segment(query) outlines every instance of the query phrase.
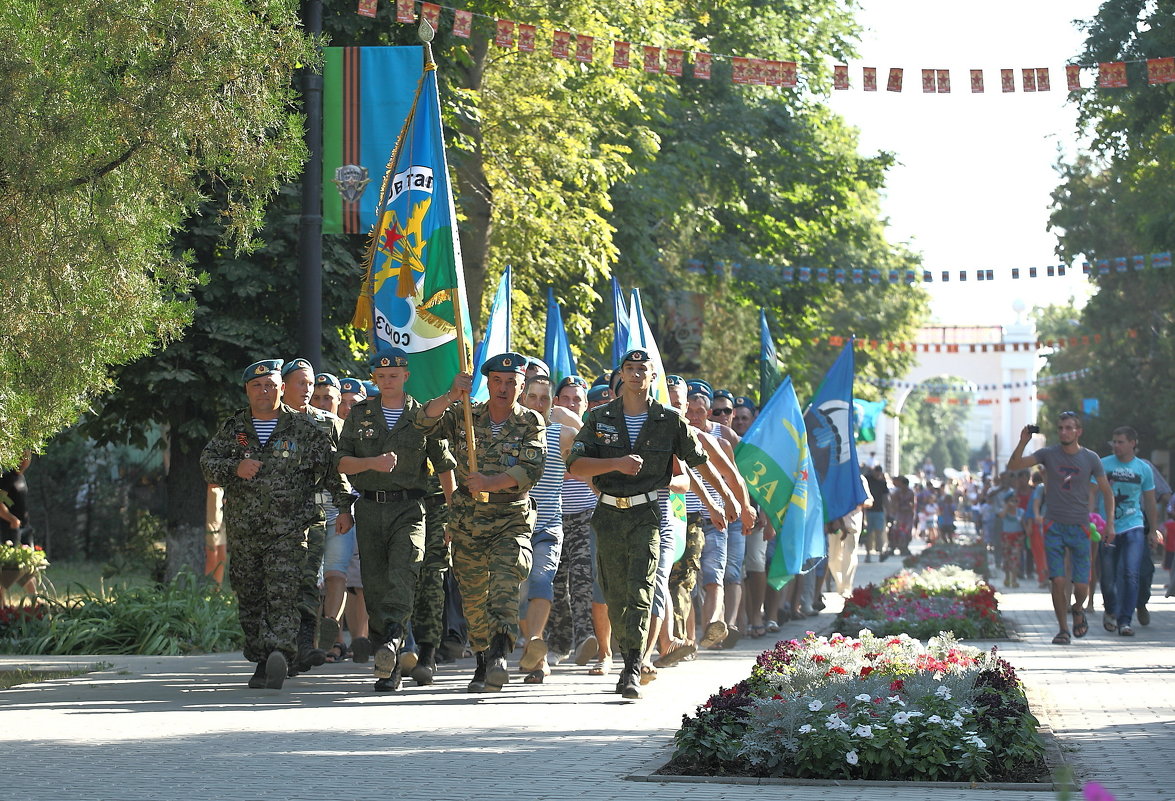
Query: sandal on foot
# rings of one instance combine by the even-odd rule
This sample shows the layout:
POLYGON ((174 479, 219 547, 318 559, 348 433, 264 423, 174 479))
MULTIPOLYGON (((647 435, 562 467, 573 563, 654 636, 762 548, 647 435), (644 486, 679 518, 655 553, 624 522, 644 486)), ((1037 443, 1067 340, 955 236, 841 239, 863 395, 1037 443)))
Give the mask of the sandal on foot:
POLYGON ((1052 643, 1059 645, 1067 645, 1071 644, 1070 632, 1066 631, 1062 631, 1053 637, 1052 643))
POLYGON ((519 661, 519 671, 529 674, 539 669, 544 664, 548 651, 547 643, 541 638, 534 638, 527 641, 519 661))
POLYGON ((1078 607, 1074 607, 1071 609, 1073 620, 1073 636, 1080 638, 1084 636, 1088 632, 1089 628, 1086 616, 1084 610, 1078 607))
POLYGON ((331 646, 326 655, 326 663, 339 663, 345 661, 348 655, 347 647, 344 643, 336 642, 331 646))
POLYGON ((1121 636, 1134 636, 1135 632, 1131 626, 1127 624, 1128 625, 1120 625, 1118 628, 1118 634, 1121 636))
POLYGON ((544 663, 541 667, 529 672, 523 679, 523 684, 540 684, 544 683, 545 678, 550 672, 549 667, 544 663))
POLYGON ((604 676, 609 674, 612 668, 612 657, 610 653, 605 655, 598 655, 597 659, 588 670, 588 675, 599 676, 604 676))
POLYGON ((749 636, 753 639, 757 639, 766 635, 766 627, 762 625, 751 625, 749 628, 749 636))
POLYGON ((767 633, 777 633, 780 629, 779 623, 774 620, 767 620, 764 625, 764 627, 767 633))
POLYGON ((665 668, 673 666, 692 655, 698 650, 695 644, 680 642, 653 663, 654 667, 659 668, 665 668))

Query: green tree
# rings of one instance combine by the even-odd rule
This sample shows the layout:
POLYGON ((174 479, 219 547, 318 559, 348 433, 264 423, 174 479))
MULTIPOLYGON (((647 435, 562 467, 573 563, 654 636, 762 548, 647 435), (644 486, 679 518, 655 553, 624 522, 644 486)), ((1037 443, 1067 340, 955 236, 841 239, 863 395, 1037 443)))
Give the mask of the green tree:
POLYGON ((298 63, 311 63, 314 57, 298 28, 293 0, 191 0, 142 0, 133 6, 111 0, 83 2, 13 0, 0 5, 0 111, 7 125, 0 147, 0 257, 5 314, 0 322, 0 414, 6 434, 0 442, 0 463, 12 464, 23 449, 39 447, 52 433, 74 422, 89 402, 113 387, 106 366, 131 361, 162 341, 177 337, 195 310, 182 296, 194 278, 186 257, 173 251, 170 236, 202 200, 205 187, 217 186, 225 199, 223 224, 230 238, 244 246, 259 222, 266 199, 302 161, 301 123, 291 111, 290 74, 298 63))
POLYGON ((945 467, 960 470, 968 465, 969 449, 962 429, 971 409, 967 402, 971 399, 969 393, 948 389, 952 385, 966 384, 966 380, 952 376, 938 376, 935 381, 941 381, 944 387, 940 388, 934 385, 919 387, 910 392, 903 405, 900 415, 900 472, 907 474, 916 473, 926 457, 930 457, 940 476, 945 467))
MULTIPOLYGON (((1054 193, 1055 206, 1049 223, 1058 234, 1058 254, 1067 259, 1083 256, 1089 261, 1171 250, 1175 240, 1175 135, 1175 89, 1171 85, 1147 86, 1144 59, 1169 56, 1175 47, 1175 1, 1106 0, 1088 26, 1082 63, 1127 60, 1130 89, 1085 91, 1078 95, 1080 130, 1091 138, 1090 151, 1059 167, 1061 183, 1054 193)), ((1049 357, 1049 371, 1058 374, 1089 367, 1089 374, 1049 389, 1048 415, 1067 408, 1081 410, 1081 399, 1097 398, 1101 414, 1085 421, 1085 441, 1104 442, 1114 426, 1129 424, 1140 430, 1142 450, 1165 446, 1175 438, 1175 374, 1172 370, 1175 280, 1170 270, 1149 269, 1095 277, 1097 291, 1082 311, 1076 328, 1091 339, 1090 345, 1060 349, 1049 357)))

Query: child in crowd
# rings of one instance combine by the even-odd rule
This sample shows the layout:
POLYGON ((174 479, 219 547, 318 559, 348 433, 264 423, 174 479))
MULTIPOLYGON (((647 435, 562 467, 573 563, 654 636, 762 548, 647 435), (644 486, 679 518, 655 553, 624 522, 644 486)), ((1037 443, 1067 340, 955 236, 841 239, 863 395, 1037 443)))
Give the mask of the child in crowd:
POLYGON ((1003 564, 1005 572, 1005 587, 1018 587, 1024 546, 1023 510, 1018 507, 1016 496, 1012 495, 1005 500, 1002 509, 997 515, 1003 546, 1003 564))

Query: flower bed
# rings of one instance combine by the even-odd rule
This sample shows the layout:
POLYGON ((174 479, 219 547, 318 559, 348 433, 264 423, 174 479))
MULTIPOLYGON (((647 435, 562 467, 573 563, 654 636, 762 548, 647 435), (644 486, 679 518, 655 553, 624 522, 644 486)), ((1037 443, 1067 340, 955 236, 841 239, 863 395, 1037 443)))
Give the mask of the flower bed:
POLYGON ((973 544, 937 543, 926 548, 919 553, 904 558, 903 563, 904 567, 921 569, 945 567, 950 564, 974 571, 984 576, 988 575, 986 547, 981 543, 973 544))
POLYGON ((938 781, 1041 781, 1047 777, 1043 745, 1013 667, 995 654, 960 645, 947 634, 925 644, 907 636, 880 637, 863 630, 858 640, 837 635, 785 641, 760 655, 749 678, 712 696, 676 733, 674 757, 659 773, 801 778, 938 781))
POLYGON ((945 631, 953 632, 957 637, 971 639, 1005 637, 1007 633, 998 609, 994 588, 977 573, 955 566, 950 565, 940 568, 931 568, 916 572, 905 570, 883 581, 880 586, 872 585, 856 588, 833 624, 833 631, 848 632, 867 628, 880 636, 904 633, 917 638, 928 638, 945 631))

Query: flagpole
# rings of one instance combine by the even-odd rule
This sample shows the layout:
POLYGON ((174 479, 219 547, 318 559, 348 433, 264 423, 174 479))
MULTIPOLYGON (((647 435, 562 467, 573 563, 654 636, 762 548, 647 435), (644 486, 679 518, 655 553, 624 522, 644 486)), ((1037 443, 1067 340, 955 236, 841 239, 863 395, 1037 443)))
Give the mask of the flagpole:
MULTIPOLYGON (((471 373, 470 350, 465 335, 464 321, 465 317, 464 300, 458 286, 451 290, 459 358, 459 372, 471 373)), ((473 420, 470 394, 466 392, 461 395, 465 428, 465 434, 467 445, 468 469, 471 474, 477 472, 477 467, 473 426, 473 420)), ((422 17, 418 30, 418 35, 424 46, 424 72, 437 70, 430 44, 436 33, 429 23, 422 17)), ((481 493, 479 500, 487 501, 488 497, 486 493, 481 493)))

